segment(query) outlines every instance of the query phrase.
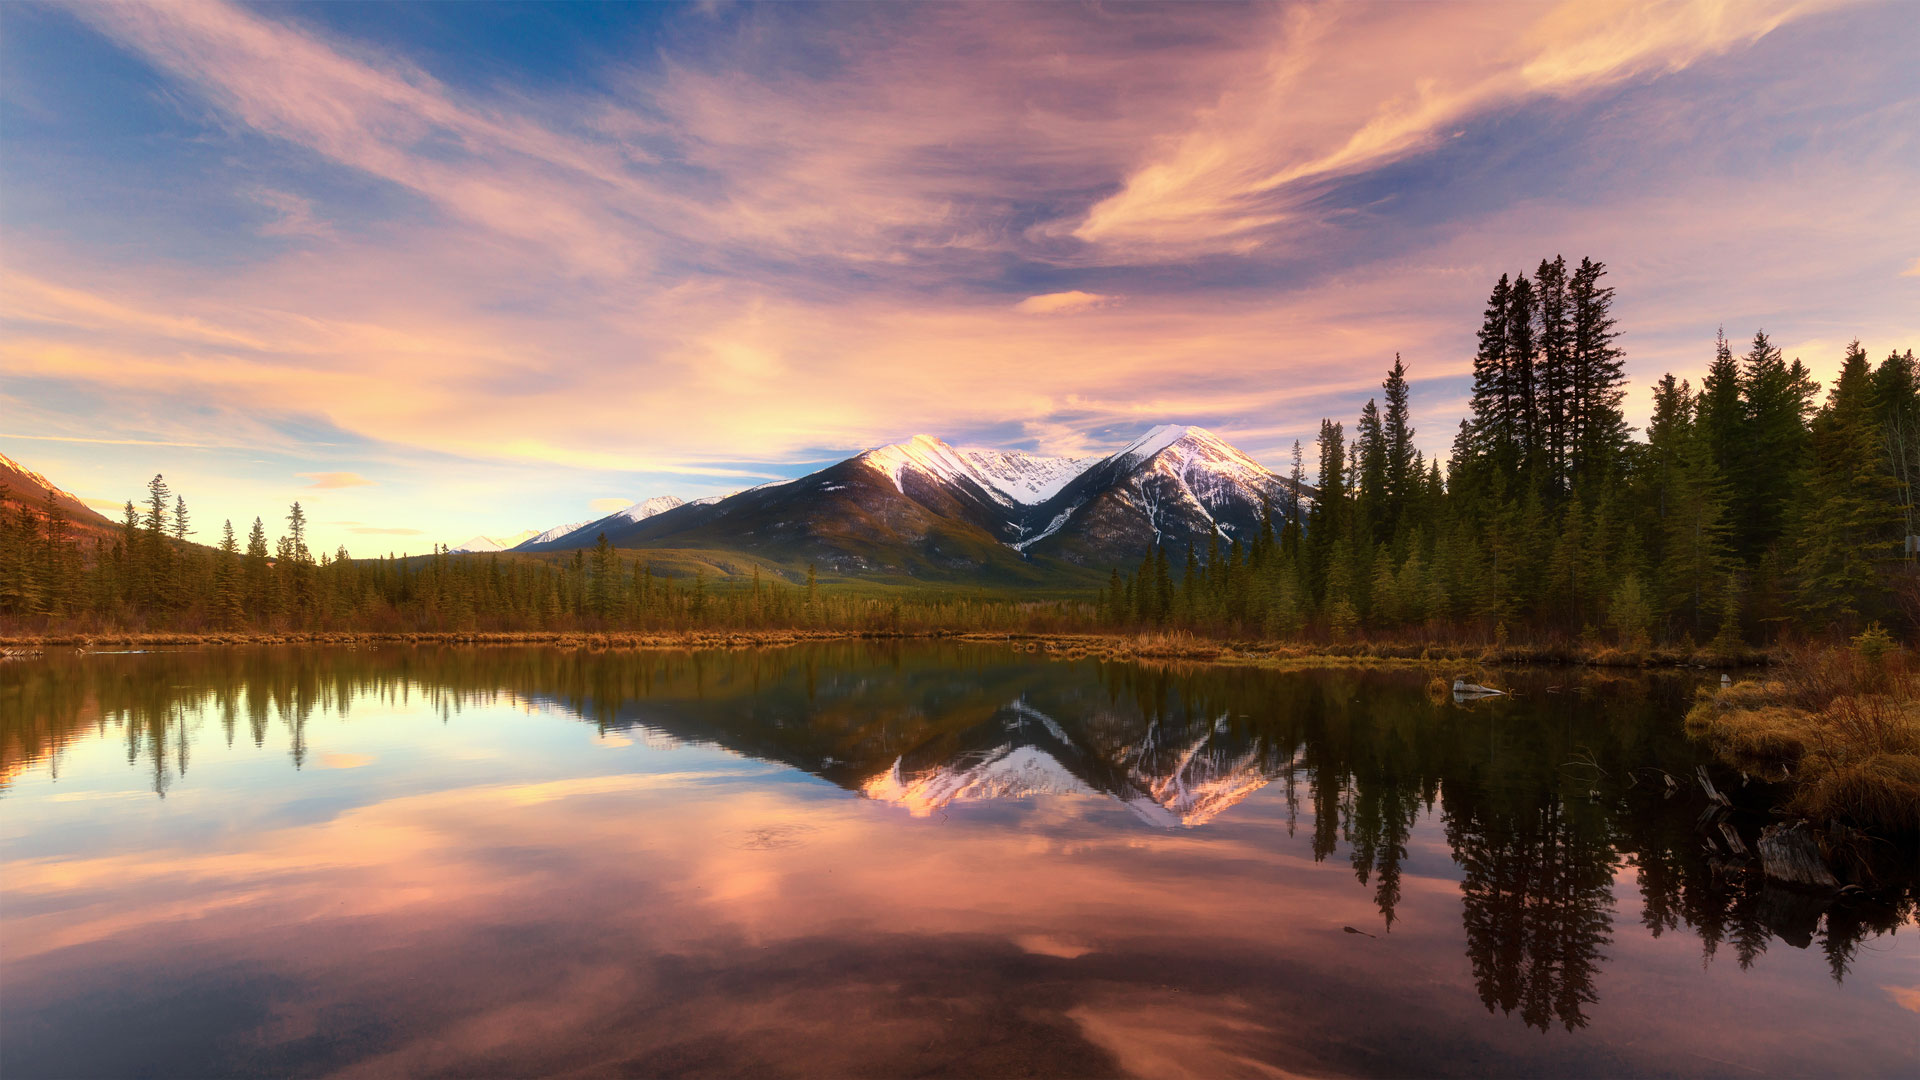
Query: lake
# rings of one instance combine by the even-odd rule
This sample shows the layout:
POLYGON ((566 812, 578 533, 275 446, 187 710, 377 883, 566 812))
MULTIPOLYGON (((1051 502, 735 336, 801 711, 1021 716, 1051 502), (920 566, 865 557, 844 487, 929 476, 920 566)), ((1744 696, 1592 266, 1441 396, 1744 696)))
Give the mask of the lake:
POLYGON ((1707 674, 1611 676, 1544 669, 1508 675, 1517 696, 1458 703, 1414 670, 1292 671, 1059 660, 1002 646, 850 641, 786 649, 682 653, 455 646, 287 647, 51 656, 0 664, 0 1065, 9 1080, 44 1076, 397 1075, 1262 1076, 1285 1075, 1914 1075, 1920 1064, 1920 960, 1910 895, 1827 902, 1766 886, 1733 848, 1751 846, 1780 792, 1713 767, 1681 732, 1681 714, 1707 674), (1695 778, 1702 763, 1736 806, 1717 813, 1695 778))

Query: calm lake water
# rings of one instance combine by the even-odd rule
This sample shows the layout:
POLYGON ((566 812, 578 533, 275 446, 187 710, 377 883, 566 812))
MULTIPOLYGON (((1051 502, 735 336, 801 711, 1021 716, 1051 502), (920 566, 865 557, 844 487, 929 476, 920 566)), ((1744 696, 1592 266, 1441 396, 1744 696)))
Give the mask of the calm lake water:
POLYGON ((1412 672, 1279 672, 1067 662, 986 646, 849 643, 787 650, 686 654, 487 648, 256 649, 52 657, 0 665, 0 1072, 7 1077, 281 1075, 1489 1075, 1914 1075, 1920 1064, 1920 953, 1909 907, 1862 901, 1833 908, 1764 886, 1726 853, 1732 836, 1751 846, 1773 794, 1716 770, 1739 808, 1712 819, 1679 720, 1698 678, 1515 675, 1518 698, 1455 704, 1412 672))

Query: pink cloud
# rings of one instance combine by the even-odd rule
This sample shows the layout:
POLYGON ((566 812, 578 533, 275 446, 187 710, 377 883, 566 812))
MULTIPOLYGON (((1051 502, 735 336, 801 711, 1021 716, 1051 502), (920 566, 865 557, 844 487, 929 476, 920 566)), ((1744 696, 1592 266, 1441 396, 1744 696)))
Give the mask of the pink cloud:
POLYGON ((1030 296, 1014 305, 1014 310, 1026 313, 1043 315, 1073 313, 1106 306, 1115 302, 1116 297, 1077 290, 1067 291, 1030 296))
POLYGON ((352 472, 306 472, 297 475, 312 482, 306 486, 313 489, 332 490, 368 486, 374 486, 376 482, 352 472))

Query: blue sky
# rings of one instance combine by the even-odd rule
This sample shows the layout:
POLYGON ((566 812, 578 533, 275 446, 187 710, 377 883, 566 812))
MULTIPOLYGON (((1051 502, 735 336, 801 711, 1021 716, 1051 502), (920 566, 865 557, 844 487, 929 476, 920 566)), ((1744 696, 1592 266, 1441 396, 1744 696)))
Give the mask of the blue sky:
POLYGON ((1822 373, 1856 336, 1876 355, 1920 345, 1920 25, 1910 4, 1606 5, 336 5, 0 7, 0 450, 88 499, 118 503, 163 471, 210 531, 305 502, 322 543, 368 554, 581 520, 652 493, 699 497, 786 476, 914 432, 1077 455, 1114 447, 1158 422, 1202 423, 1274 465, 1325 416, 1350 420, 1399 351, 1411 367, 1422 443, 1444 450, 1463 407, 1472 334, 1490 281, 1559 253, 1608 263, 1635 386, 1704 368, 1717 326, 1739 341, 1761 327, 1822 373))

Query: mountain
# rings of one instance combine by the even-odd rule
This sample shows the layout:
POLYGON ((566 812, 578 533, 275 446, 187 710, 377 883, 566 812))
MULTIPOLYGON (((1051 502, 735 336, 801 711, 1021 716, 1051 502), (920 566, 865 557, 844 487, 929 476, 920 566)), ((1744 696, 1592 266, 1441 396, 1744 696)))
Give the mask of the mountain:
POLYGON ((117 523, 88 507, 76 496, 59 488, 40 474, 30 471, 4 454, 0 454, 0 513, 11 519, 23 505, 38 515, 44 514, 50 493, 54 503, 69 521, 70 535, 89 540, 107 539, 117 534, 119 527, 117 523))
POLYGON ((1161 741, 1149 727, 1146 738, 1118 740, 1104 747, 1076 739, 1059 722, 1022 701, 1014 701, 987 722, 905 754, 858 786, 865 797, 903 807, 915 816, 927 817, 952 804, 1045 796, 1077 796, 1113 799, 1147 824, 1161 828, 1203 826, 1298 764, 1291 758, 1275 755, 1274 748, 1227 736, 1223 724, 1204 724, 1161 741))
POLYGON ((1032 511, 1023 534, 1014 544, 1019 550, 1051 555, 1083 565, 1109 565, 1119 556, 1137 558, 1155 543, 1179 549, 1190 543, 1203 549, 1216 540, 1251 542, 1269 513, 1280 518, 1295 495, 1310 500, 1313 491, 1303 486, 1296 494, 1291 483, 1201 427, 1166 425, 1154 428, 1129 445, 1090 466, 1032 511))
POLYGON ((686 504, 684 500, 672 495, 661 495, 638 501, 603 518, 566 524, 537 533, 529 532, 521 535, 511 550, 557 550, 593 546, 600 532, 611 528, 617 530, 686 504))
POLYGON ((955 447, 929 434, 870 450, 810 475, 636 517, 627 510, 568 532, 528 540, 519 550, 566 550, 591 545, 602 531, 621 548, 695 548, 739 551, 788 562, 804 560, 841 573, 947 578, 984 574, 993 579, 1039 581, 1061 568, 1099 569, 1137 559, 1155 543, 1205 546, 1215 539, 1251 541, 1269 510, 1282 513, 1294 494, 1291 484, 1202 428, 1170 425, 1155 428, 1112 454, 1098 458, 1055 458, 1013 451, 955 447))
POLYGON ((490 553, 508 550, 538 535, 538 531, 530 529, 505 537, 476 536, 462 544, 448 549, 456 553, 490 553))

